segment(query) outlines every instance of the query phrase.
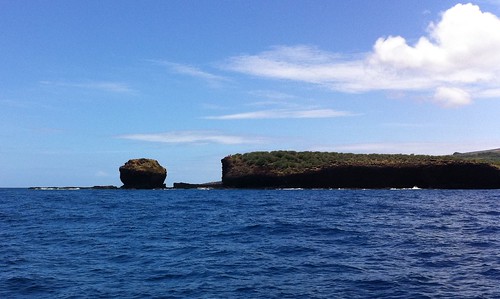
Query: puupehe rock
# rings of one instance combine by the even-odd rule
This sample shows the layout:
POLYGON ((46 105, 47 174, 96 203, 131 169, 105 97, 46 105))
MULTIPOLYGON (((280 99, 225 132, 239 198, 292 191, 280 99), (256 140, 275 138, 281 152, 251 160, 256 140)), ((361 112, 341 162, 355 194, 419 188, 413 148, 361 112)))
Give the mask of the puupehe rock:
POLYGON ((166 187, 164 182, 167 175, 167 170, 159 164, 157 160, 143 158, 139 159, 131 159, 119 168, 120 174, 120 179, 124 185, 121 187, 127 189, 147 189, 164 188, 166 187))

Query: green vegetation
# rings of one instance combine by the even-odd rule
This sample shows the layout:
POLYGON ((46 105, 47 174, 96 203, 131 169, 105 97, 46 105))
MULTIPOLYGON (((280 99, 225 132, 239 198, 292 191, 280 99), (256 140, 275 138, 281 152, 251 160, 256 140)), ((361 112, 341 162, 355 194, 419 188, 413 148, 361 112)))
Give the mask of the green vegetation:
POLYGON ((489 163, 494 164, 498 167, 500 167, 500 149, 495 149, 493 150, 479 151, 475 152, 463 153, 454 153, 453 155, 454 157, 458 157, 464 159, 477 161, 489 163))
POLYGON ((132 169, 136 171, 150 172, 154 171, 155 172, 161 172, 159 173, 165 172, 165 169, 161 166, 157 160, 142 158, 140 159, 132 159, 125 163, 121 168, 132 169))
POLYGON ((232 167, 238 169, 240 173, 271 172, 278 175, 284 175, 312 171, 316 171, 331 167, 354 166, 382 167, 391 166, 395 167, 406 166, 413 166, 433 164, 447 164, 452 162, 456 163, 465 160, 457 156, 439 156, 417 155, 391 154, 359 154, 328 152, 307 152, 285 151, 273 151, 271 152, 254 152, 243 154, 236 154, 228 157, 232 167))

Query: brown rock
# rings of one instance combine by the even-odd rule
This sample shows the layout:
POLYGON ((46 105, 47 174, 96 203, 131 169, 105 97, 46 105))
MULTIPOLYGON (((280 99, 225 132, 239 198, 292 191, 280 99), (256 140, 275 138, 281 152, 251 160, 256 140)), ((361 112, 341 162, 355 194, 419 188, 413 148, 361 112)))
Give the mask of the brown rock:
POLYGON ((165 188, 164 182, 167 175, 167 170, 159 164, 157 160, 141 158, 142 159, 131 159, 119 168, 120 174, 120 179, 124 185, 121 187, 127 189, 146 189, 165 188))

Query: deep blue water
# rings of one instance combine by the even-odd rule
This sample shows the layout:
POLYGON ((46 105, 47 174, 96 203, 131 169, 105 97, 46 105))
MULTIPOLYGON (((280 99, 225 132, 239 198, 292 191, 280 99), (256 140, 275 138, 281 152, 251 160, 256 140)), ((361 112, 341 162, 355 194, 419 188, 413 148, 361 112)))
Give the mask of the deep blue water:
POLYGON ((41 191, 21 189, 0 189, 0 298, 369 298, 500 298, 500 191, 404 190, 192 190, 109 190, 41 191))

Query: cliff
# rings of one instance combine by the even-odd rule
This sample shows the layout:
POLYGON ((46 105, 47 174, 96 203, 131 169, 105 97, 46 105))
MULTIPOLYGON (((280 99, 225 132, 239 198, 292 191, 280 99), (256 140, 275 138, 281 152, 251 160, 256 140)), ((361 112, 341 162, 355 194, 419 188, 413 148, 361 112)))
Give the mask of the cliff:
POLYGON ((411 188, 416 186, 420 188, 451 189, 483 189, 500 188, 500 167, 494 164, 448 156, 399 155, 323 153, 315 152, 276 151, 274 152, 257 152, 232 155, 222 159, 222 179, 224 187, 237 188, 411 188))

